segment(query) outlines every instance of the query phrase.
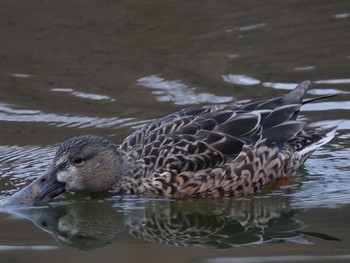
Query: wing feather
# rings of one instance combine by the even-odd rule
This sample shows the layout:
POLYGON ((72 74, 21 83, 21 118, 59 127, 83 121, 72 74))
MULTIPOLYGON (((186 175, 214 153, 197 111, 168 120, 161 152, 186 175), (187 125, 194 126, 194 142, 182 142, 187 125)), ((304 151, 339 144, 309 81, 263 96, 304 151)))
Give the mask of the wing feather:
POLYGON ((296 121, 302 101, 310 82, 303 82, 287 95, 267 100, 252 102, 242 106, 232 105, 216 105, 182 110, 159 119, 152 122, 132 134, 122 143, 121 148, 126 154, 137 160, 146 162, 149 169, 160 171, 168 169, 175 169, 179 171, 186 169, 193 171, 219 165, 225 163, 226 159, 238 155, 241 151, 244 144, 253 144, 265 137, 268 143, 279 143, 287 141, 303 129, 305 123, 301 121, 296 121))

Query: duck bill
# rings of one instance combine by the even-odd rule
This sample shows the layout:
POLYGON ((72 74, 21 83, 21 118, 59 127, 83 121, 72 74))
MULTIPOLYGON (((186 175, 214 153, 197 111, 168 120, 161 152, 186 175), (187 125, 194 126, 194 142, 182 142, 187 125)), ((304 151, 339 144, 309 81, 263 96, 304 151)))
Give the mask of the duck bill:
POLYGON ((35 204, 40 201, 60 195, 61 193, 65 191, 65 183, 57 181, 57 178, 54 169, 50 168, 42 175, 30 184, 18 192, 11 196, 6 200, 5 199, 5 204, 12 205, 31 205, 35 204))

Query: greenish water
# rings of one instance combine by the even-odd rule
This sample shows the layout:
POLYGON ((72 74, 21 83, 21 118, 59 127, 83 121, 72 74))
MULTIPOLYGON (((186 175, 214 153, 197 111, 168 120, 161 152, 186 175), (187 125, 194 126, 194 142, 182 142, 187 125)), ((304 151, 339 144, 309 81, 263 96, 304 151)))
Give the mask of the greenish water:
POLYGON ((297 186, 290 189, 274 190, 263 195, 238 199, 208 199, 180 200, 133 198, 99 198, 67 194, 57 199, 36 207, 0 211, 0 262, 74 262, 78 259, 87 262, 203 262, 210 263, 233 262, 345 262, 350 260, 349 246, 350 194, 349 164, 350 56, 350 3, 329 1, 106 1, 71 2, 9 1, 0 2, 0 200, 4 199, 34 179, 48 166, 54 153, 56 144, 70 137, 83 134, 98 134, 119 143, 130 133, 148 121, 182 108, 198 104, 227 103, 280 96, 303 80, 310 79, 313 83, 309 92, 311 97, 315 95, 338 94, 334 98, 305 106, 301 114, 312 128, 339 125, 339 130, 335 139, 314 154, 299 173, 297 186))

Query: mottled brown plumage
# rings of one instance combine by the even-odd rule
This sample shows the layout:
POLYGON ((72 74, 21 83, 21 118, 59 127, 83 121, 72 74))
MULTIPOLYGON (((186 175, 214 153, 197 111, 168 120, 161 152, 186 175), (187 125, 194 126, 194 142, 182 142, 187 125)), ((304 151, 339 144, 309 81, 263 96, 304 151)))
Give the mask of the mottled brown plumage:
MULTIPOLYGON (((49 181, 60 185, 51 196, 58 194, 62 191, 109 192, 122 195, 127 194, 137 195, 181 197, 214 196, 239 196, 252 194, 261 190, 265 185, 279 177, 293 174, 305 161, 313 151, 333 138, 335 132, 334 128, 307 133, 303 131, 306 122, 297 119, 300 108, 303 104, 314 100, 302 101, 310 82, 305 80, 287 95, 269 100, 254 102, 243 105, 218 105, 182 110, 152 122, 132 134, 119 146, 105 139, 95 136, 82 136, 73 138, 61 144, 51 166, 43 176, 44 182, 49 181)), ((46 197, 41 195, 30 199, 35 202, 46 197)), ((21 198, 12 197, 12 201, 17 204, 21 198)))

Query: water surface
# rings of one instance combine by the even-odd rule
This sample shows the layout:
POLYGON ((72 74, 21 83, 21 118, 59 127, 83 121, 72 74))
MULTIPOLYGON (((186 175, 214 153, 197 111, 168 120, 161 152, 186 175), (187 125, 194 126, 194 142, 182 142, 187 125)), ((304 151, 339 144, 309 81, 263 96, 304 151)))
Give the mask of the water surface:
POLYGON ((6 1, 0 2, 0 201, 18 190, 38 176, 49 164, 58 143, 70 137, 85 134, 98 134, 119 143, 129 134, 149 121, 179 109, 196 105, 223 103, 232 103, 283 95, 304 79, 312 80, 309 96, 337 94, 334 98, 306 105, 300 115, 309 123, 309 129, 338 125, 339 129, 336 138, 313 155, 298 175, 298 185, 290 189, 268 191, 264 194, 246 198, 178 200, 138 198, 110 198, 78 196, 66 194, 56 200, 33 207, 0 212, 0 262, 55 262, 83 260, 87 262, 105 261, 134 262, 202 262, 211 263, 234 262, 346 262, 350 260, 349 246, 350 196, 349 158, 350 60, 350 4, 346 2, 321 1, 106 1, 70 2, 6 1))

